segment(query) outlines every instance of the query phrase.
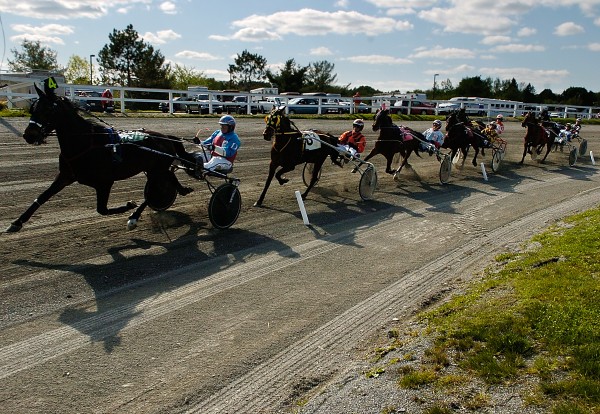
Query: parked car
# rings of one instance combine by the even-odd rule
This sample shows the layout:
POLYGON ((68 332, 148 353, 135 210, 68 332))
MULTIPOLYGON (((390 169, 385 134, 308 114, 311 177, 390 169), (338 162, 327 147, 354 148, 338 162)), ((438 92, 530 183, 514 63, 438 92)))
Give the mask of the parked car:
POLYGON ((289 114, 318 114, 319 98, 304 98, 300 97, 296 98, 290 99, 287 106, 289 114))
POLYGON ((102 104, 100 99, 96 100, 91 100, 86 98, 92 97, 97 98, 101 98, 101 93, 97 91, 91 90, 75 90, 73 100, 74 104, 80 108, 87 111, 93 111, 102 112, 103 110, 102 104))
MULTIPOLYGON (((234 96, 232 100, 227 104, 226 109, 228 113, 234 112, 238 114, 247 114, 248 107, 248 96, 234 96)), ((263 113, 265 112, 264 109, 260 103, 252 102, 250 105, 250 110, 252 114, 263 113)))
MULTIPOLYGON (((184 103, 179 103, 176 101, 185 101, 191 99, 187 97, 175 97, 177 98, 173 98, 173 112, 182 111, 186 111, 186 104, 184 103)), ((165 113, 170 111, 169 110, 169 103, 170 102, 166 101, 164 102, 160 102, 159 105, 159 110, 160 110, 165 113)))
POLYGON ((391 114, 408 114, 408 109, 410 105, 410 115, 431 115, 435 114, 435 105, 430 103, 416 100, 398 100, 394 104, 390 109, 391 114))
POLYGON ((186 112, 190 114, 196 112, 200 114, 210 114, 210 108, 212 105, 212 113, 222 114, 223 110, 223 106, 222 102, 216 99, 209 100, 209 94, 198 94, 190 98, 191 103, 186 103, 186 112))

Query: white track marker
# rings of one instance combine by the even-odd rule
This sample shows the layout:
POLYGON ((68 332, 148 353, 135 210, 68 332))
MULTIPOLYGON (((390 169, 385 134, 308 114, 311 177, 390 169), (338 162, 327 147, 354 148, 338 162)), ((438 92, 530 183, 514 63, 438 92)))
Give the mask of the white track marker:
POLYGON ((309 225, 309 222, 305 208, 304 203, 302 199, 300 191, 296 190, 295 193, 297 200, 301 213, 303 220, 304 225, 309 225))
POLYGON ((596 165, 595 160, 593 154, 593 152, 591 151, 589 151, 590 156, 592 164, 592 165, 596 165))
POLYGON ((481 162, 481 168, 484 180, 487 181, 488 181, 488 177, 486 171, 485 166, 483 162, 481 162))

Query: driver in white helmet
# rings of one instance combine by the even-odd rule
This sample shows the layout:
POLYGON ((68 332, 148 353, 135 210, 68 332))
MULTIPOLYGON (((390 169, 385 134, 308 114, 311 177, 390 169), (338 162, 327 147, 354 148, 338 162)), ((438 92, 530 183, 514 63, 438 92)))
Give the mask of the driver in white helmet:
POLYGON ((420 148, 424 151, 428 151, 430 156, 434 153, 435 149, 439 149, 444 141, 444 133, 441 131, 442 121, 435 119, 432 124, 432 127, 424 131, 423 134, 427 142, 422 144, 420 148))
POLYGON ((196 154, 203 163, 204 168, 211 171, 228 172, 233 168, 233 163, 235 159, 241 143, 239 138, 235 131, 236 121, 231 115, 224 115, 219 120, 220 129, 214 131, 210 137, 200 142, 198 136, 200 129, 194 138, 194 142, 200 144, 204 149, 196 154))
POLYGON ((351 157, 356 157, 365 150, 366 143, 366 139, 362 132, 364 125, 364 121, 361 119, 354 119, 352 126, 352 130, 343 132, 340 136, 338 140, 338 148, 349 153, 351 157))
POLYGON ((496 118, 496 131, 499 135, 503 133, 504 131, 503 116, 502 114, 498 114, 496 118))

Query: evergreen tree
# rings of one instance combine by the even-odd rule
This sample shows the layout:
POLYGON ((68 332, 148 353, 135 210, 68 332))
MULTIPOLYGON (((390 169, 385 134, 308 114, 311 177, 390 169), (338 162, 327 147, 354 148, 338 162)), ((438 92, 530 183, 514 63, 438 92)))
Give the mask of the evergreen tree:
POLYGON ((334 84, 337 79, 337 75, 333 73, 335 65, 334 64, 324 60, 325 61, 321 61, 310 63, 307 74, 307 80, 309 85, 316 91, 325 91, 327 87, 334 84))
POLYGON ((262 85, 266 77, 266 70, 267 60, 263 57, 257 54, 251 54, 248 50, 244 50, 241 55, 239 53, 234 60, 234 64, 229 65, 228 72, 230 74, 231 86, 233 87, 237 86, 242 90, 250 90, 255 86, 262 85))
POLYGON ((278 74, 275 74, 268 70, 267 69, 266 76, 269 82, 277 86, 281 92, 296 92, 302 90, 305 83, 306 73, 308 71, 308 67, 302 67, 296 63, 294 59, 288 59, 278 74))
POLYGON ((170 66, 165 63, 165 58, 159 51, 155 51, 153 46, 140 39, 137 32, 130 23, 124 31, 113 30, 109 37, 110 43, 104 46, 98 54, 98 60, 103 83, 137 87, 160 88, 168 88, 170 84, 169 72, 170 66))

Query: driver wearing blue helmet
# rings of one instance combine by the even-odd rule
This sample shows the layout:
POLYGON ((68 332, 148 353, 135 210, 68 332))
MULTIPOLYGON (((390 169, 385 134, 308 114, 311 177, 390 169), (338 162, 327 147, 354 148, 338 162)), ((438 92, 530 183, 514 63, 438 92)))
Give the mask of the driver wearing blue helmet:
POLYGON ((235 131, 236 121, 231 115, 224 115, 219 119, 220 129, 214 131, 210 137, 200 142, 198 136, 199 130, 196 134, 194 141, 206 149, 198 153, 199 158, 203 163, 204 168, 211 171, 228 172, 233 168, 233 163, 236 157, 239 148, 241 144, 238 136, 235 131))

